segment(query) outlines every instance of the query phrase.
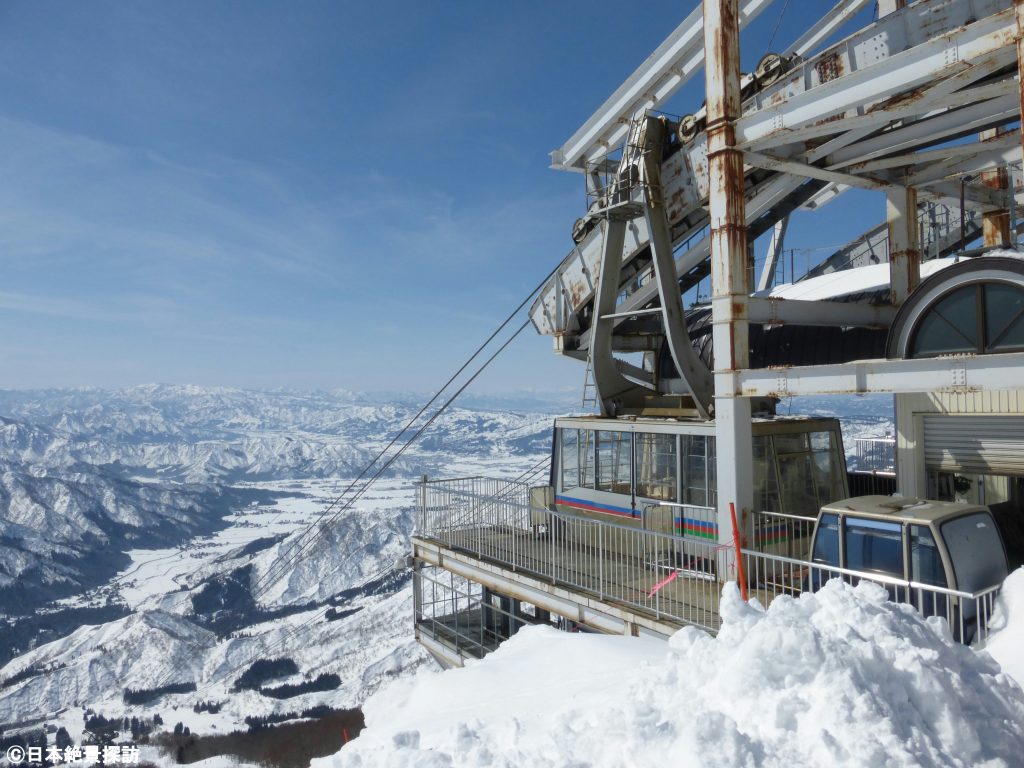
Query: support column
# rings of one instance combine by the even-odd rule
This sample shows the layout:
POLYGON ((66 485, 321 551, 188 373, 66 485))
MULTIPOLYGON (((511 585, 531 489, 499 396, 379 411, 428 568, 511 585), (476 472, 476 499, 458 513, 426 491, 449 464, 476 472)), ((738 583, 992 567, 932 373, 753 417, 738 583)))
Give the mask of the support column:
POLYGON ((890 277, 890 300, 893 305, 899 306, 917 286, 920 281, 920 257, 917 214, 917 190, 910 187, 893 187, 888 189, 886 201, 889 247, 890 277))
MULTIPOLYGON (((985 247, 1008 247, 1010 243, 1010 219, 1008 209, 1004 209, 983 213, 982 219, 983 229, 983 242, 985 247)), ((1008 187, 1008 170, 1004 167, 981 172, 982 185, 996 190, 1005 191, 1008 187)), ((979 137, 982 142, 989 141, 999 137, 1005 133, 1004 129, 996 128, 980 132, 979 137)))
MULTIPOLYGON (((1020 111, 1022 116, 1022 120, 1024 120, 1024 0, 1014 0, 1014 4, 1016 17, 1017 37, 1016 43, 1017 47, 1018 62, 1019 98, 1020 111)), ((1021 131, 1022 150, 1024 150, 1024 131, 1021 131)))
MULTIPOLYGON (((741 113, 740 90, 738 0, 704 0, 704 17, 708 158, 710 188, 709 201, 712 275, 712 303, 715 385, 716 464, 717 472, 719 541, 725 543, 732 539, 729 503, 735 503, 741 531, 746 529, 753 504, 751 401, 733 390, 732 372, 749 366, 748 333, 749 274, 742 152, 736 149, 734 123, 741 113)), ((724 580, 736 578, 732 569, 734 556, 727 548, 719 561, 719 578, 724 580)))

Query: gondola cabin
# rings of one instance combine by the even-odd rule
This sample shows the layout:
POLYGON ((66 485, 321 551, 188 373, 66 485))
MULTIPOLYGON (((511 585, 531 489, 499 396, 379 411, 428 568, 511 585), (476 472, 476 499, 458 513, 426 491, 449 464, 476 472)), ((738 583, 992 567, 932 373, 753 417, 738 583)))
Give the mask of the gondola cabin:
MULTIPOLYGON (((553 504, 556 511, 692 538, 718 541, 719 520, 715 454, 715 423, 711 421, 634 418, 569 417, 555 420, 552 470, 553 504)), ((822 505, 848 496, 847 477, 839 421, 829 418, 761 418, 753 421, 754 509, 815 518, 822 505)))

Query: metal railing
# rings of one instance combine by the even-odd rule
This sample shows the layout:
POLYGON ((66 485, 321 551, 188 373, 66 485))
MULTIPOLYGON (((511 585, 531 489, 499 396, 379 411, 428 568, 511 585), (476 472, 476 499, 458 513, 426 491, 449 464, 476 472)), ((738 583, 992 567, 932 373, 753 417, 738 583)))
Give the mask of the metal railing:
MULTIPOLYGON (((415 535, 495 564, 644 612, 658 620, 695 625, 716 633, 718 629, 721 583, 736 578, 736 556, 733 544, 720 535, 714 540, 695 539, 642 528, 612 523, 530 506, 527 484, 476 477, 420 483, 415 535)), ((817 590, 832 577, 854 584, 867 580, 882 586, 893 600, 915 606, 923 615, 945 617, 953 636, 964 643, 984 644, 1000 585, 971 593, 896 578, 881 573, 861 572, 809 562, 805 548, 796 558, 783 552, 808 547, 814 519, 774 512, 756 513, 754 548, 741 550, 751 595, 767 606, 775 597, 817 590)))
POLYGON ((895 447, 896 441, 894 437, 887 436, 883 437, 855 438, 855 450, 857 461, 857 470, 861 472, 893 472, 895 468, 895 447))
POLYGON ((988 638, 990 622, 1001 585, 995 585, 973 593, 902 579, 884 574, 851 570, 798 559, 743 550, 748 581, 767 598, 765 605, 780 595, 797 596, 805 591, 815 591, 831 579, 837 578, 854 585, 864 581, 872 582, 884 588, 892 601, 912 605, 925 617, 937 616, 945 618, 953 637, 961 642, 982 647, 988 638))
MULTIPOLYGON (((556 512, 528 505, 529 487, 501 480, 499 496, 485 492, 494 487, 486 478, 464 478, 450 485, 445 480, 421 483, 416 535, 490 562, 584 592, 649 613, 656 619, 697 625, 716 631, 719 573, 723 573, 725 548, 712 541, 698 540, 556 512)), ((687 505, 691 515, 697 508, 687 505)))
POLYGON ((796 559, 806 559, 809 555, 810 544, 817 518, 812 517, 767 511, 752 513, 752 547, 756 552, 783 556, 796 559))

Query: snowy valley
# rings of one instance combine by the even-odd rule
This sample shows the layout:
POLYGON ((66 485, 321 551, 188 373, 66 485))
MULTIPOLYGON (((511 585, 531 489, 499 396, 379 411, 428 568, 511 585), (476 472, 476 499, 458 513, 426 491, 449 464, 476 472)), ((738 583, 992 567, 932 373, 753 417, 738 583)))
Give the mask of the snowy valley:
POLYGON ((228 732, 258 720, 272 722, 356 707, 385 681, 414 670, 426 660, 410 634, 411 600, 408 575, 396 567, 408 550, 415 480, 423 473, 516 475, 535 467, 546 454, 553 408, 515 413, 478 406, 452 409, 349 508, 337 502, 361 470, 417 412, 421 400, 409 395, 382 402, 350 393, 272 393, 188 387, 141 387, 109 393, 98 390, 0 394, 0 626, 0 730, 64 727, 77 742, 89 717, 135 717, 145 722, 184 723, 195 734, 228 732), (259 661, 277 664, 270 672, 260 672, 259 661), (238 681, 257 664, 247 683, 238 681))

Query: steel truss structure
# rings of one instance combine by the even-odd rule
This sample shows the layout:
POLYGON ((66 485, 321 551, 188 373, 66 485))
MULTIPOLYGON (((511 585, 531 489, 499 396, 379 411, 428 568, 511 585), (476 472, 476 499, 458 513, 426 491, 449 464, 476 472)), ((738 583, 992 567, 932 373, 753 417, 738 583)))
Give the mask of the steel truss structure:
MULTIPOLYGON (((880 3, 880 18, 839 42, 820 48, 826 38, 868 4, 862 0, 838 2, 780 54, 767 54, 755 72, 739 79, 739 109, 729 122, 731 149, 742 153, 743 170, 733 194, 741 198, 748 241, 770 231, 775 237, 757 286, 762 294, 745 300, 743 323, 886 327, 918 281, 919 261, 960 252, 984 231, 983 222, 1014 212, 1019 201, 1016 175, 1008 185, 1005 169, 1021 163, 1018 5, 1010 0, 927 0, 880 3), (892 264, 887 307, 871 295, 846 303, 768 299, 789 216, 796 209, 813 210, 852 188, 881 190, 888 200, 888 218, 821 264, 809 277, 876 261, 892 264)), ((715 372, 724 373, 722 394, 740 397, 839 391, 903 391, 899 360, 858 365, 871 380, 806 366, 785 374, 785 388, 779 387, 779 374, 728 364, 716 355, 713 370, 699 360, 681 297, 712 274, 713 177, 709 155, 709 117, 704 107, 678 119, 652 113, 704 66, 706 8, 698 7, 552 158, 554 166, 586 175, 590 208, 574 228, 575 244, 530 310, 537 331, 554 337, 557 352, 590 362, 601 411, 607 415, 671 408, 705 418, 716 409, 715 372), (644 353, 644 364, 624 359, 628 353, 644 353)), ((1024 361, 1016 354, 972 362, 971 387, 1024 386, 1010 373, 1024 361)), ((765 0, 734 2, 738 30, 769 8, 765 0)), ((1013 246, 1017 232, 1005 225, 985 242, 1013 246)), ((742 294, 748 298, 754 280, 744 273, 742 294)), ((929 386, 949 387, 940 375, 929 386)), ((713 81, 708 75, 708 102, 711 106, 713 81)))

